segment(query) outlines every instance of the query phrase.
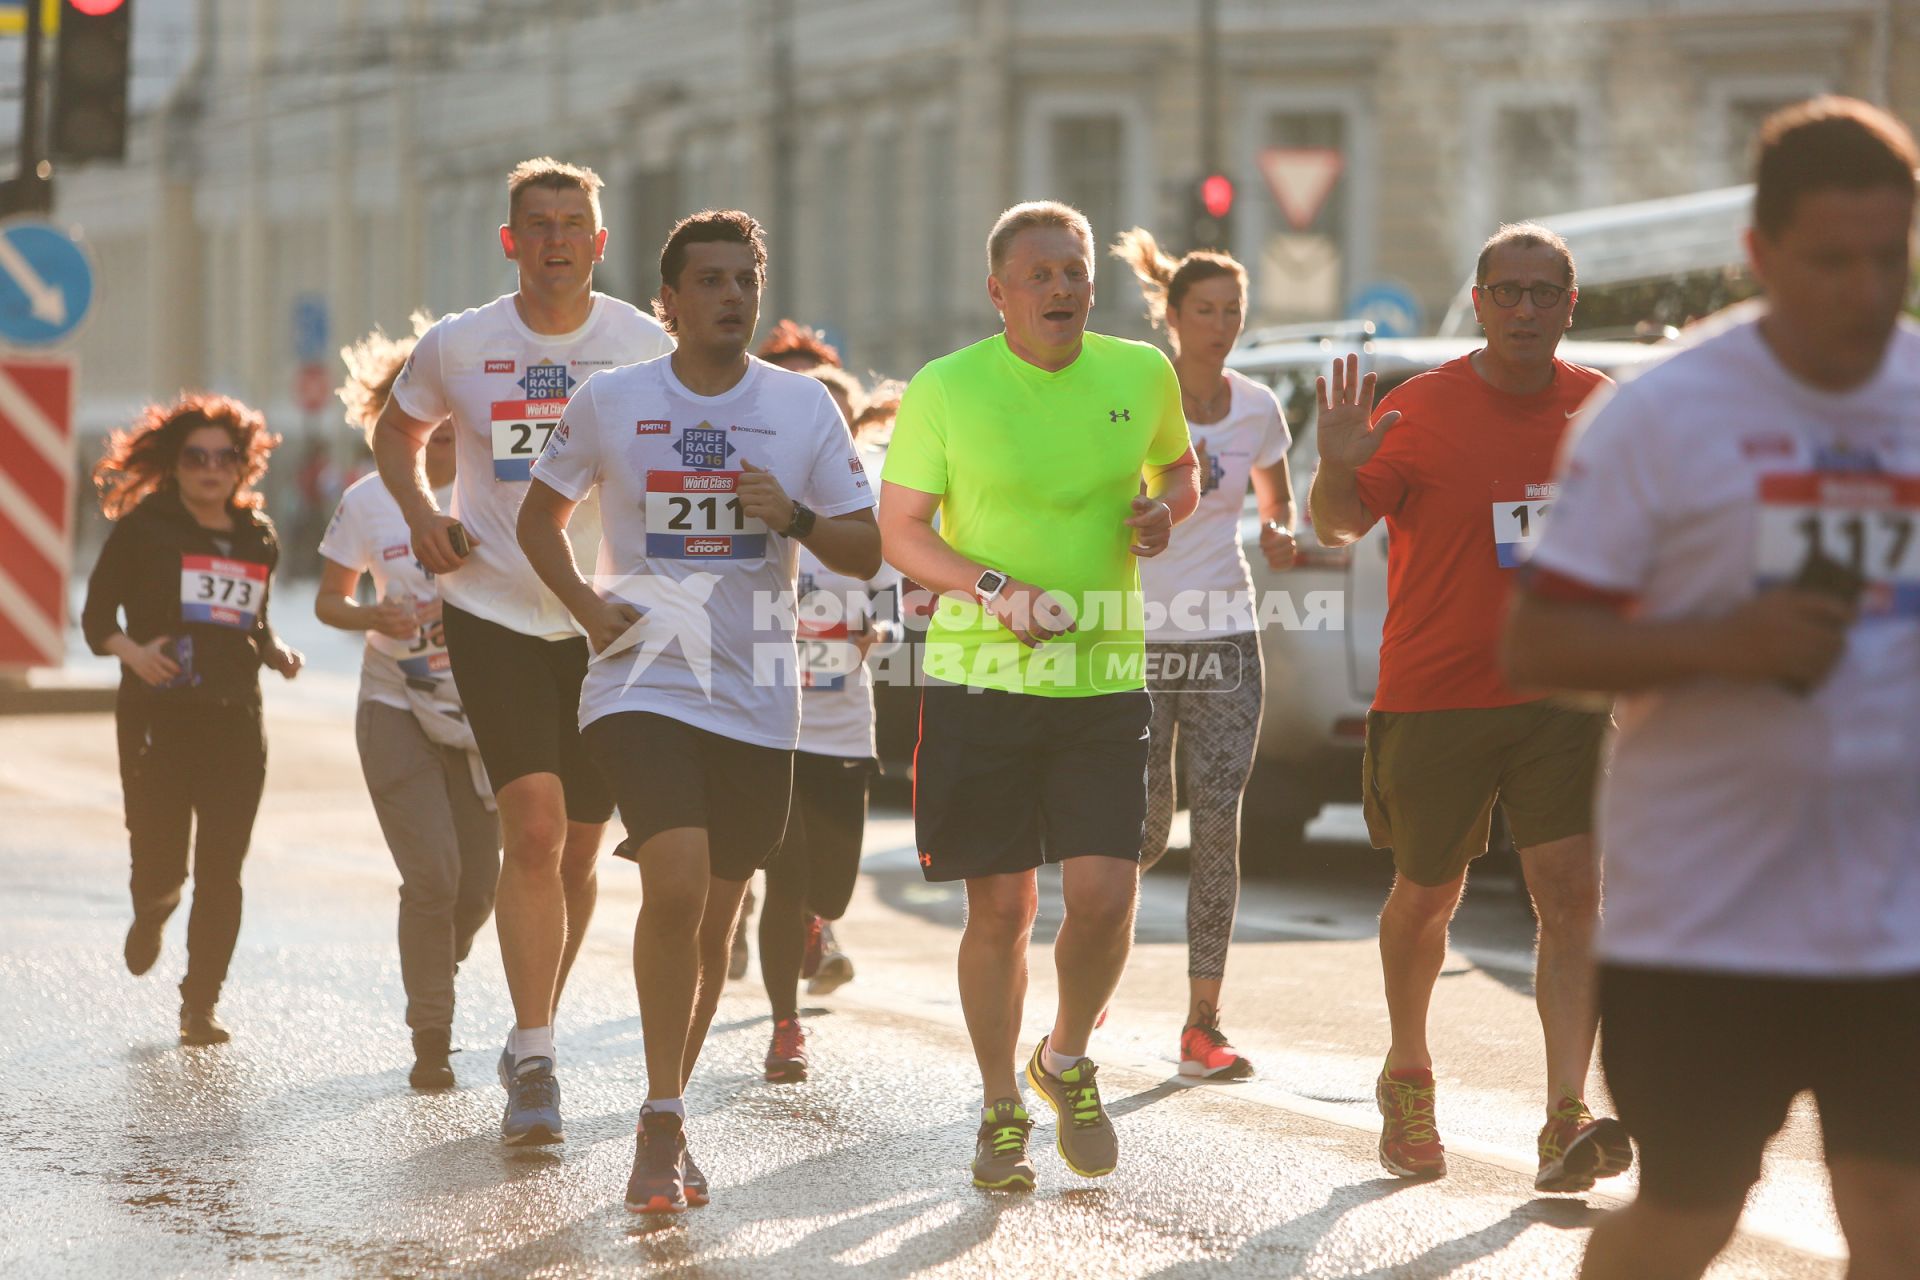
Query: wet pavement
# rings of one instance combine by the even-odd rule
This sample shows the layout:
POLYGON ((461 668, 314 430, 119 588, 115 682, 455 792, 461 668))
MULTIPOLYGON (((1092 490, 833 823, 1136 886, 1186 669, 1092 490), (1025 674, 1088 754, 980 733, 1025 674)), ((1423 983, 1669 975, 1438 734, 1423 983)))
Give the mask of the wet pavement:
MULTIPOLYGON (((689 1096, 689 1139, 713 1183, 713 1205, 671 1219, 634 1219, 621 1206, 643 1073, 627 953, 639 885, 630 865, 603 860, 601 904, 558 1020, 567 1143, 554 1149, 506 1150, 495 1141, 502 1094, 491 1074, 509 1015, 490 928, 460 975, 455 1092, 413 1094, 393 932, 394 874, 360 783, 343 674, 270 693, 271 777, 247 877, 247 915, 222 1011, 236 1038, 223 1048, 181 1049, 172 1033, 185 927, 177 916, 156 971, 137 981, 123 971, 125 854, 109 719, 95 715, 0 719, 0 896, 13 923, 0 953, 8 1037, 0 1125, 0 1273, 9 1276, 761 1275, 1570 1277, 1590 1225, 1631 1183, 1584 1196, 1538 1196, 1530 1186, 1542 1063, 1527 977, 1529 922, 1516 894, 1489 875, 1470 894, 1434 1008, 1449 1178, 1413 1186, 1386 1176, 1375 1159, 1371 1083, 1385 1040, 1370 926, 1385 878, 1375 856, 1353 846, 1350 812, 1322 821, 1314 854, 1249 882, 1229 975, 1226 1025, 1262 1074, 1245 1086, 1190 1085, 1175 1074, 1174 1044, 1184 1000, 1183 887, 1175 867, 1147 878, 1136 957, 1095 1051, 1123 1144, 1120 1170, 1098 1183, 1072 1176, 1053 1151, 1050 1116, 1035 1132, 1041 1188, 1031 1195, 978 1192, 967 1181, 978 1089, 951 979, 960 905, 956 890, 921 883, 899 812, 876 812, 862 886, 840 935, 860 967, 853 985, 810 1003, 812 1081, 766 1085, 758 1072, 770 1027, 757 981, 731 983, 689 1096)), ((1803 1115, 1776 1146, 1743 1230, 1715 1276, 1828 1277, 1843 1271, 1812 1126, 1803 1115)), ((1050 1018, 1051 955, 1036 945, 1028 1025, 1036 1038, 1050 1018)))

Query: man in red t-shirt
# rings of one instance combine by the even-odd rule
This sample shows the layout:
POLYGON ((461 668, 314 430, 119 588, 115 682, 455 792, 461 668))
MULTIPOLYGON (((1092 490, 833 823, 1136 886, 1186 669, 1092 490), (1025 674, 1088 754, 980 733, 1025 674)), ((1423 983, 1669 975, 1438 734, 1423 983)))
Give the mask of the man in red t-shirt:
POLYGON ((1402 1177, 1438 1177, 1446 1170, 1437 1132, 1426 1015, 1469 862, 1487 849, 1493 803, 1502 804, 1540 921, 1535 983, 1548 1063, 1548 1119, 1539 1136, 1539 1190, 1578 1191, 1629 1166, 1632 1150, 1617 1120, 1593 1118, 1583 1101, 1595 1040, 1591 949, 1601 896, 1591 808, 1607 716, 1571 709, 1508 686, 1499 670, 1499 638, 1512 575, 1552 501, 1553 462, 1569 421, 1605 377, 1554 355, 1577 298, 1572 257, 1563 240, 1542 226, 1504 226, 1480 252, 1473 300, 1487 346, 1402 384, 1372 414, 1375 374, 1361 379, 1353 356, 1320 383, 1319 468, 1310 491, 1313 528, 1327 546, 1353 542, 1384 517, 1389 527, 1389 603, 1378 688, 1368 719, 1362 790, 1372 842, 1393 849, 1397 875, 1381 917, 1379 937, 1393 1040, 1375 1091, 1385 1121, 1379 1151, 1384 1167, 1402 1177))

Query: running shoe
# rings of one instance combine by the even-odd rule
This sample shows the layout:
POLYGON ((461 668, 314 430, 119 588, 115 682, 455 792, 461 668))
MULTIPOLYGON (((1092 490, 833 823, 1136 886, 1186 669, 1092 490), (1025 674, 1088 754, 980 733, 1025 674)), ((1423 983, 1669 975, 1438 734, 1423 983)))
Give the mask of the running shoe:
POLYGON ((750 884, 745 893, 735 924, 731 940, 727 975, 729 980, 737 980, 745 977, 749 964, 748 946, 746 937, 748 921, 754 906, 754 893, 750 884))
POLYGON ((818 957, 814 973, 810 976, 807 989, 809 993, 818 995, 830 993, 852 980, 855 972, 853 962, 839 946, 830 921, 821 920, 818 935, 818 957))
POLYGON ((1043 1054, 1049 1039, 1042 1037, 1026 1067, 1026 1079, 1056 1113, 1056 1142, 1061 1157, 1071 1170, 1083 1177, 1100 1177, 1111 1173, 1117 1164, 1117 1135, 1101 1101, 1096 1080, 1097 1068, 1090 1058, 1082 1056, 1059 1077, 1045 1071, 1043 1054))
POLYGON ((1581 1100, 1568 1096, 1560 1100, 1538 1138, 1539 1166, 1535 1189, 1547 1192, 1580 1192, 1590 1189, 1598 1179, 1615 1176, 1630 1168, 1633 1157, 1632 1146, 1624 1126, 1616 1118, 1595 1118, 1581 1100))
POLYGON ((123 945, 123 959, 130 973, 140 977, 150 971, 160 955, 165 917, 143 917, 136 915, 130 926, 123 945))
POLYGON ((529 1057, 515 1062, 510 1051, 503 1050, 498 1069, 501 1082, 508 1095, 501 1125, 502 1142, 509 1145, 544 1145, 565 1141, 560 1112, 560 1094, 552 1059, 545 1057, 529 1057))
POLYGON ((978 1131, 975 1157, 972 1167, 973 1185, 989 1189, 1032 1190, 1037 1177, 1027 1149, 1033 1122, 1017 1098, 1005 1098, 994 1103, 990 1115, 983 1119, 978 1131))
POLYGON ((1216 1080, 1240 1080, 1249 1078, 1255 1073, 1252 1064, 1234 1049, 1219 1028, 1218 1012, 1214 1012, 1204 1021, 1186 1026, 1180 1037, 1181 1062, 1179 1069, 1181 1075, 1216 1080))
POLYGON ((228 1043, 231 1038, 230 1030, 217 1018, 212 1005, 198 1006, 183 1004, 180 1013, 180 1040, 183 1045, 194 1046, 207 1046, 228 1043))
POLYGON ((1383 1067, 1376 1086, 1376 1102, 1385 1122, 1379 1144, 1379 1160, 1388 1171, 1402 1178, 1429 1179, 1446 1175, 1445 1149, 1438 1138, 1435 1116, 1435 1087, 1431 1069, 1411 1068, 1390 1072, 1383 1067))
POLYGON ((418 1029, 411 1034, 416 1059, 409 1075, 409 1085, 416 1090, 433 1090, 451 1088, 457 1083, 450 1063, 451 1039, 449 1029, 418 1029))
POLYGON ((771 1044, 764 1061, 764 1073, 766 1081, 780 1083, 804 1081, 807 1077, 808 1065, 805 1032, 796 1016, 776 1020, 772 1034, 771 1044))
POLYGON ((683 1211, 690 1206, 686 1192, 685 1151, 682 1116, 671 1112, 658 1112, 643 1107, 636 1137, 636 1153, 625 1196, 625 1206, 630 1213, 647 1214, 683 1211))
POLYGON ((706 1176, 696 1164, 690 1150, 685 1149, 682 1158, 684 1192, 688 1205, 694 1207, 703 1206, 709 1203, 709 1190, 706 1176))

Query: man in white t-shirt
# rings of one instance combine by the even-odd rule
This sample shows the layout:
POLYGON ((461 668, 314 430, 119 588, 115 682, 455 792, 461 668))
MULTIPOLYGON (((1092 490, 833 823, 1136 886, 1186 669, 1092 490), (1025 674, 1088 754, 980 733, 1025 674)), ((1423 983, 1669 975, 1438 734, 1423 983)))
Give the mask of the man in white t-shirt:
POLYGON ((776 849, 785 826, 801 710, 792 597, 797 547, 802 543, 830 569, 870 578, 882 563, 870 483, 845 425, 822 384, 748 356, 766 274, 764 239, 758 223, 739 211, 706 211, 679 222, 663 248, 658 313, 680 343, 673 356, 598 374, 581 387, 538 463, 518 524, 519 541, 535 571, 584 628, 594 656, 581 691, 579 715, 584 738, 612 788, 644 888, 633 953, 647 1068, 647 1092, 625 1204, 634 1213, 677 1211, 706 1201, 706 1183, 686 1153, 682 1093, 724 985, 729 937, 746 884, 776 849), (573 509, 596 485, 602 490, 603 538, 593 584, 582 579, 564 534, 573 509))
POLYGON ((1582 1275, 1592 1279, 1700 1276, 1729 1237, 1794 1095, 1813 1090, 1853 1277, 1920 1276, 1920 1115, 1905 1096, 1920 1046, 1920 545, 1920 330, 1898 319, 1910 281, 1917 150, 1903 125, 1866 103, 1826 97, 1781 111, 1763 126, 1749 255, 1767 303, 1721 320, 1714 332, 1590 408, 1562 463, 1563 487, 1510 620, 1506 673, 1517 685, 1617 692, 1618 746, 1600 800, 1608 902, 1599 940, 1604 1069, 1621 1118, 1641 1147, 1642 1179, 1635 1203, 1595 1228, 1582 1275))
POLYGON ((628 304, 593 291, 592 272, 607 242, 597 199, 601 180, 591 170, 541 157, 519 165, 508 178, 509 222, 500 228, 501 247, 520 272, 518 290, 485 306, 442 319, 420 338, 376 426, 373 446, 382 479, 402 507, 421 566, 438 577, 450 666, 497 799, 505 843, 495 909, 503 962, 516 1020, 498 1067, 508 1095, 501 1136, 512 1145, 562 1140, 552 1025, 560 993, 591 916, 596 890, 594 863, 613 799, 577 735, 578 694, 587 663, 586 641, 519 552, 513 530, 532 466, 577 386, 594 371, 653 358, 673 347, 660 325, 628 304), (455 423, 458 470, 450 514, 440 511, 419 472, 419 453, 435 424, 448 417, 455 423))

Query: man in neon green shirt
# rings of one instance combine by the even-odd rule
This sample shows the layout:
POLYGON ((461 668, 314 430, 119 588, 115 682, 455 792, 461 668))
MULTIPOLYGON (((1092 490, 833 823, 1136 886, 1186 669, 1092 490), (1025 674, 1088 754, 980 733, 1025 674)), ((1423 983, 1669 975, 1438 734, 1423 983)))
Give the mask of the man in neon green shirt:
POLYGON ((988 238, 988 294, 1004 320, 1004 333, 928 364, 912 381, 901 406, 883 476, 880 524, 887 560, 942 598, 927 638, 915 791, 916 845, 928 880, 965 880, 969 912, 959 951, 960 995, 983 1080, 985 1104, 972 1174, 977 1186, 1031 1188, 1034 1178, 1015 1062, 1040 864, 1061 862, 1065 916, 1055 947, 1060 996, 1054 1029, 1033 1051, 1025 1075, 1058 1116, 1058 1148, 1071 1169, 1090 1178, 1113 1171, 1118 1147, 1085 1049, 1096 1020, 1114 992, 1130 948, 1145 811, 1148 713, 1136 556, 1157 555, 1200 497, 1176 375, 1157 347, 1085 332, 1093 295, 1094 237, 1084 216, 1063 204, 1039 202, 1009 208, 988 238))

